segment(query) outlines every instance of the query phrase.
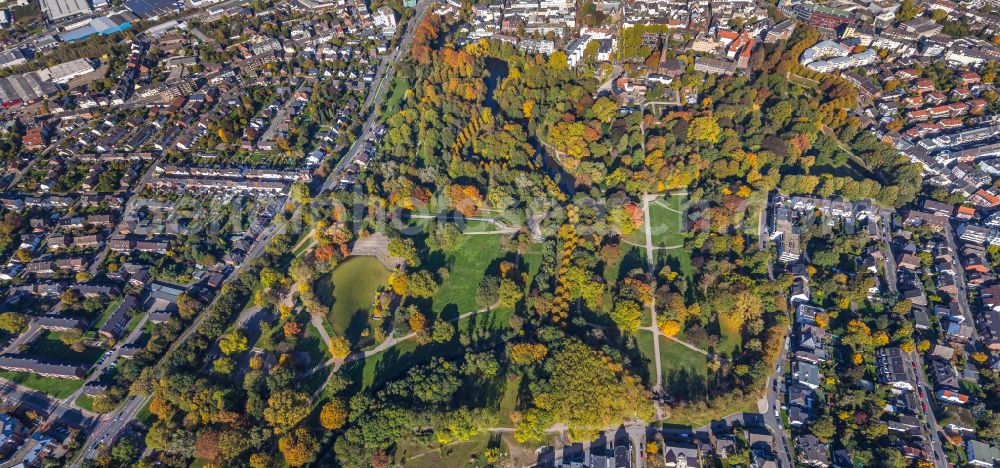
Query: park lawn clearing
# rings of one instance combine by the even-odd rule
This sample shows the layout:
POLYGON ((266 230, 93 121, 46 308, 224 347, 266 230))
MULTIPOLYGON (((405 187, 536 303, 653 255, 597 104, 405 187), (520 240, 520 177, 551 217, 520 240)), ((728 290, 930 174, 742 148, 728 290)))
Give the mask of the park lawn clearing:
POLYGON ((656 381, 656 369, 654 357, 653 337, 653 333, 647 330, 636 330, 635 334, 637 345, 640 352, 645 359, 648 369, 647 373, 649 385, 653 385, 656 381))
POLYGON ((673 271, 679 273, 678 278, 686 281, 690 284, 694 279, 694 275, 690 248, 683 248, 668 250, 656 250, 654 257, 656 264, 657 272, 663 268, 663 266, 669 265, 673 271))
POLYGON ((396 449, 393 455, 395 463, 402 466, 418 468, 437 468, 451 466, 469 466, 469 460, 474 456, 481 459, 490 442, 490 433, 481 430, 477 435, 466 441, 450 443, 442 447, 436 442, 423 443, 419 441, 405 442, 400 444, 396 449))
POLYGON ((392 91, 387 100, 385 108, 387 113, 383 117, 384 118, 392 117, 388 113, 394 113, 398 111, 405 95, 406 90, 409 89, 406 80, 398 77, 394 79, 392 91))
POLYGON ((47 331, 32 343, 26 354, 52 360, 67 361, 89 365, 97 361, 101 356, 104 351, 102 348, 92 347, 86 347, 82 352, 75 351, 59 340, 62 333, 57 331, 47 331))
POLYGON ((462 230, 462 232, 496 232, 499 228, 495 225, 491 223, 484 221, 474 220, 469 221, 462 221, 465 225, 462 230))
POLYGON ((478 287, 488 268, 505 255, 497 236, 489 235, 475 235, 473 236, 463 236, 462 240, 452 248, 445 252, 445 265, 449 270, 449 276, 438 288, 434 296, 431 311, 438 318, 448 309, 448 318, 479 309, 476 299, 478 287))
POLYGON ((720 330, 721 338, 718 345, 718 353, 725 355, 731 355, 741 343, 742 339, 739 325, 733 321, 729 314, 719 314, 718 318, 720 330))
POLYGON ((707 376, 707 356, 692 350, 674 341, 660 336, 660 346, 661 363, 665 377, 665 383, 671 375, 684 369, 696 374, 703 376, 707 376))
POLYGON ((682 246, 684 242, 684 223, 683 208, 684 197, 680 195, 672 195, 667 198, 660 198, 649 203, 651 238, 653 245, 657 247, 671 247, 682 246))
POLYGON ((459 320, 456 327, 459 331, 466 331, 485 330, 494 332, 498 332, 508 327, 510 323, 510 319, 514 314, 514 309, 510 307, 498 307, 495 309, 466 317, 459 320))
MULTIPOLYGON (((692 350, 672 340, 661 336, 659 345, 662 370, 664 374, 663 382, 665 386, 669 385, 671 377, 683 370, 696 375, 707 376, 707 356, 692 350)), ((641 354, 646 358, 650 382, 656 383, 656 368, 654 355, 653 334, 647 330, 637 330, 635 334, 638 348, 641 354)))
POLYGON ((506 381, 506 385, 504 391, 499 407, 498 415, 500 426, 507 427, 513 427, 514 423, 510 417, 511 413, 518 409, 519 397, 519 391, 523 377, 517 376, 515 379, 506 381))
POLYGON ((0 377, 24 386, 47 394, 55 398, 63 399, 71 395, 84 384, 84 380, 63 379, 44 377, 28 373, 5 371, 0 371, 0 377))
POLYGON ((421 347, 414 339, 400 342, 390 349, 364 359, 360 361, 355 361, 343 367, 339 372, 347 372, 353 382, 360 384, 360 390, 365 390, 384 380, 385 374, 409 368, 415 363, 420 361, 421 352, 415 352, 421 347))
POLYGON ((350 257, 335 268, 330 274, 322 276, 315 285, 315 292, 324 304, 332 304, 327 317, 334 332, 339 336, 345 336, 356 344, 363 330, 371 328, 372 303, 379 288, 387 284, 390 272, 376 257, 350 257))

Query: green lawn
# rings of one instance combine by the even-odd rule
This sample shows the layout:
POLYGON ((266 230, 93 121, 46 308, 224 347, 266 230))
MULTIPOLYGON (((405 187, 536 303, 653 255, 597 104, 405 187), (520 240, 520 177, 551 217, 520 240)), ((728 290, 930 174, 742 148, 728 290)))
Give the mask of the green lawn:
POLYGON ((314 285, 316 294, 324 304, 331 305, 330 312, 327 317, 335 333, 340 336, 345 336, 356 343, 361 334, 362 330, 370 328, 372 302, 379 287, 386 285, 390 274, 389 270, 375 257, 351 257, 338 266, 329 274, 322 276, 314 285))
POLYGON ((136 415, 136 419, 140 422, 147 425, 151 424, 154 421, 155 417, 150 411, 149 408, 152 400, 150 399, 140 410, 136 415))
POLYGON ((660 346, 661 363, 665 374, 668 377, 675 373, 684 369, 702 376, 707 375, 707 357, 703 354, 696 352, 674 341, 661 337, 660 346))
POLYGON ((683 214, 685 197, 678 195, 673 195, 668 197, 662 197, 650 203, 649 209, 650 217, 651 238, 654 245, 660 247, 666 247, 683 245, 684 239, 684 223, 683 214))
POLYGON ((635 332, 637 345, 640 352, 646 361, 647 367, 647 374, 650 385, 655 385, 656 377, 655 379, 656 371, 655 362, 653 358, 653 335, 651 332, 644 330, 639 330, 635 332))
POLYGON ((519 389, 523 378, 519 376, 513 380, 507 380, 502 399, 500 403, 499 410, 498 419, 500 426, 510 427, 514 425, 510 418, 510 414, 514 411, 518 409, 519 397, 519 389))
POLYGON ((384 119, 389 117, 398 110, 408 88, 407 83, 403 78, 395 78, 393 84, 392 92, 386 100, 385 104, 386 114, 383 115, 384 119))
POLYGON ((478 286, 489 267, 504 257, 504 252, 496 236, 490 235, 477 235, 475 236, 465 236, 455 247, 444 253, 444 265, 450 270, 449 276, 439 287, 434 297, 431 312, 436 316, 454 317, 463 313, 480 309, 475 300, 478 286))
POLYGON ((463 232, 494 232, 498 230, 497 226, 491 223, 483 221, 474 221, 465 221, 463 232))
POLYGON ((731 355, 734 350, 741 344, 741 340, 740 327, 730 318, 729 314, 719 314, 719 320, 721 339, 718 345, 718 353, 725 355, 731 355))
POLYGON ((476 436, 464 442, 456 442, 440 448, 436 442, 431 443, 409 442, 400 444, 396 449, 394 455, 395 463, 405 467, 426 468, 437 468, 451 466, 476 466, 469 463, 470 458, 474 456, 482 460, 483 454, 490 444, 490 434, 486 432, 481 432, 476 436))
POLYGON ((98 360, 104 351, 102 348, 92 347, 87 347, 82 351, 75 351, 60 341, 61 332, 53 331, 47 331, 32 343, 26 354, 48 359, 74 362, 86 364, 92 364, 98 360))
POLYGON ((56 398, 62 399, 69 396, 83 385, 84 381, 80 380, 63 379, 43 377, 27 373, 4 371, 0 371, 0 377, 14 382, 24 386, 50 395, 56 398))
MULTIPOLYGON (((707 356, 689 349, 682 345, 664 337, 660 337, 660 347, 661 364, 664 375, 663 385, 670 391, 671 380, 700 376, 703 380, 707 373, 707 356)), ((656 378, 656 373, 652 335, 650 331, 640 330, 636 332, 637 345, 641 354, 646 358, 650 381, 655 384, 656 378)), ((684 385, 680 381, 677 385, 684 385)))
POLYGON ((416 352, 421 346, 413 339, 401 342, 391 349, 367 358, 362 361, 355 361, 343 367, 339 372, 347 372, 355 384, 360 386, 361 391, 367 389, 382 380, 381 376, 388 372, 393 372, 394 369, 411 367, 413 363, 419 361, 422 352, 416 352))
POLYGON ((94 412, 93 405, 94 401, 94 397, 87 395, 80 395, 75 401, 75 405, 87 411, 94 412))
POLYGON ((297 344, 299 349, 308 353, 310 358, 310 366, 314 366, 331 358, 327 345, 310 321, 306 325, 305 335, 299 338, 297 344))
POLYGON ((657 270, 662 269, 664 265, 669 265, 673 271, 678 272, 680 277, 690 283, 693 279, 693 269, 691 261, 691 252, 689 248, 681 248, 669 250, 656 250, 654 254, 657 270))

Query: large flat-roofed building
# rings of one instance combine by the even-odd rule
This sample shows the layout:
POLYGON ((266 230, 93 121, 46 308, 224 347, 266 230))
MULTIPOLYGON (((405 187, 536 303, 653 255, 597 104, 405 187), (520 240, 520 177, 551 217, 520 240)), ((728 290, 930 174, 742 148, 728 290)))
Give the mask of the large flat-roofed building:
POLYGON ((27 63, 27 59, 23 53, 18 49, 5 50, 7 51, 0 52, 0 69, 5 68, 9 68, 19 66, 27 63))
POLYGON ((58 91, 58 87, 51 82, 41 79, 36 72, 32 72, 3 78, 0 78, 0 104, 4 107, 8 107, 15 104, 35 102, 45 96, 54 94, 58 91))
POLYGON ((87 0, 40 0, 40 5, 42 13, 46 15, 49 19, 53 21, 81 14, 91 13, 92 9, 87 0))
POLYGON ((95 71, 95 69, 90 60, 81 58, 67 62, 61 63, 38 71, 38 77, 43 80, 59 84, 65 84, 73 79, 95 71))
POLYGON ((183 3, 179 3, 174 0, 128 0, 124 3, 126 8, 140 18, 147 20, 154 20, 162 16, 176 12, 181 9, 178 5, 183 6, 183 3))

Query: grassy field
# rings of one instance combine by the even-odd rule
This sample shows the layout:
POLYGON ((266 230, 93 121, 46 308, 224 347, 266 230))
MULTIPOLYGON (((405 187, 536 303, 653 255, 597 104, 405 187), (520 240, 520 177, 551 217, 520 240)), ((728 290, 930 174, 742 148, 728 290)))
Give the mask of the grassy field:
POLYGON ((514 424, 509 415, 518 408, 519 398, 519 389, 523 378, 519 376, 514 380, 508 380, 504 388, 504 392, 499 406, 498 419, 501 426, 510 427, 514 424))
POLYGON ((151 424, 154 420, 155 416, 150 412, 149 407, 152 401, 153 400, 149 400, 140 410, 136 415, 136 419, 140 422, 147 425, 151 424))
POLYGON ((94 397, 87 395, 80 395, 75 401, 75 405, 85 410, 89 411, 94 412, 93 405, 94 401, 94 397))
POLYGON ((0 371, 0 377, 14 382, 24 386, 47 394, 60 399, 66 398, 83 385, 83 380, 75 380, 43 377, 27 373, 4 371, 0 371))
POLYGON ((649 204, 651 236, 654 245, 660 247, 669 247, 683 245, 685 229, 683 215, 685 196, 674 195, 658 199, 649 204))
POLYGON ((414 340, 405 340, 391 349, 360 361, 356 361, 347 365, 340 372, 348 372, 354 382, 359 385, 362 390, 370 388, 386 374, 395 369, 411 367, 414 362, 418 361, 422 353, 415 353, 420 345, 414 340))
MULTIPOLYGON (((691 376, 699 376, 704 377, 706 373, 707 356, 689 349, 682 345, 666 338, 660 336, 660 350, 661 364, 664 375, 664 386, 669 388, 671 380, 678 379, 682 373, 684 378, 691 376)), ((656 371, 654 355, 653 336, 651 332, 639 329, 636 333, 637 343, 640 351, 647 360, 648 370, 651 382, 655 382, 656 371)))
POLYGON ((436 468, 454 466, 477 466, 469 463, 470 458, 474 456, 482 460, 483 454, 490 445, 491 439, 489 433, 481 432, 467 441, 449 444, 443 447, 438 447, 436 442, 430 443, 411 442, 401 444, 396 450, 394 455, 395 463, 402 466, 420 468, 436 468))
POLYGON ((685 369, 703 376, 705 376, 707 371, 707 356, 692 350, 674 341, 661 337, 660 346, 661 363, 664 372, 668 377, 677 372, 685 369))
POLYGON ((450 271, 449 277, 440 285, 434 297, 431 312, 438 317, 452 318, 466 312, 477 310, 476 295, 478 286, 488 269, 504 257, 504 252, 496 236, 489 235, 465 236, 455 247, 444 253, 443 263, 450 271))
POLYGON ((389 96, 386 100, 385 107, 386 113, 382 116, 386 118, 390 117, 393 113, 397 112, 408 88, 406 81, 400 78, 396 78, 393 83, 393 87, 389 96))
POLYGON ((34 341, 28 350, 27 354, 54 360, 68 361, 86 364, 92 364, 98 360, 104 351, 102 348, 92 347, 86 347, 82 352, 75 351, 60 341, 61 332, 52 331, 48 331, 34 341))
POLYGON ((320 278, 314 286, 317 296, 326 304, 332 304, 328 318, 330 324, 337 335, 346 336, 354 342, 360 337, 362 330, 370 328, 371 304, 379 287, 386 285, 390 273, 376 257, 352 257, 343 262, 329 274, 320 278))

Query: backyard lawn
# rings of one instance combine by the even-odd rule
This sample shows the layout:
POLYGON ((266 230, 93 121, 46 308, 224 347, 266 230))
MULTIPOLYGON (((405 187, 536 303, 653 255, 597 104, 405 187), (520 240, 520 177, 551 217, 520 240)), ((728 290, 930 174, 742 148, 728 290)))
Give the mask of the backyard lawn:
POLYGON ((42 377, 34 374, 8 371, 0 371, 0 377, 60 399, 66 398, 83 385, 84 380, 76 380, 42 377))
POLYGON ((47 331, 32 343, 26 354, 52 360, 67 361, 86 364, 92 364, 98 360, 104 351, 102 348, 92 347, 87 347, 82 351, 75 351, 65 344, 60 341, 61 332, 53 331, 47 331))
POLYGON ((379 287, 387 284, 390 272, 376 257, 352 257, 337 266, 331 273, 320 278, 314 286, 317 295, 324 304, 333 304, 327 317, 336 335, 348 337, 352 342, 357 342, 363 330, 369 328, 371 318, 372 302, 379 287))
POLYGON ((91 330, 99 330, 105 324, 112 314, 118 307, 121 304, 122 300, 116 300, 111 302, 96 320, 91 327, 91 330))

